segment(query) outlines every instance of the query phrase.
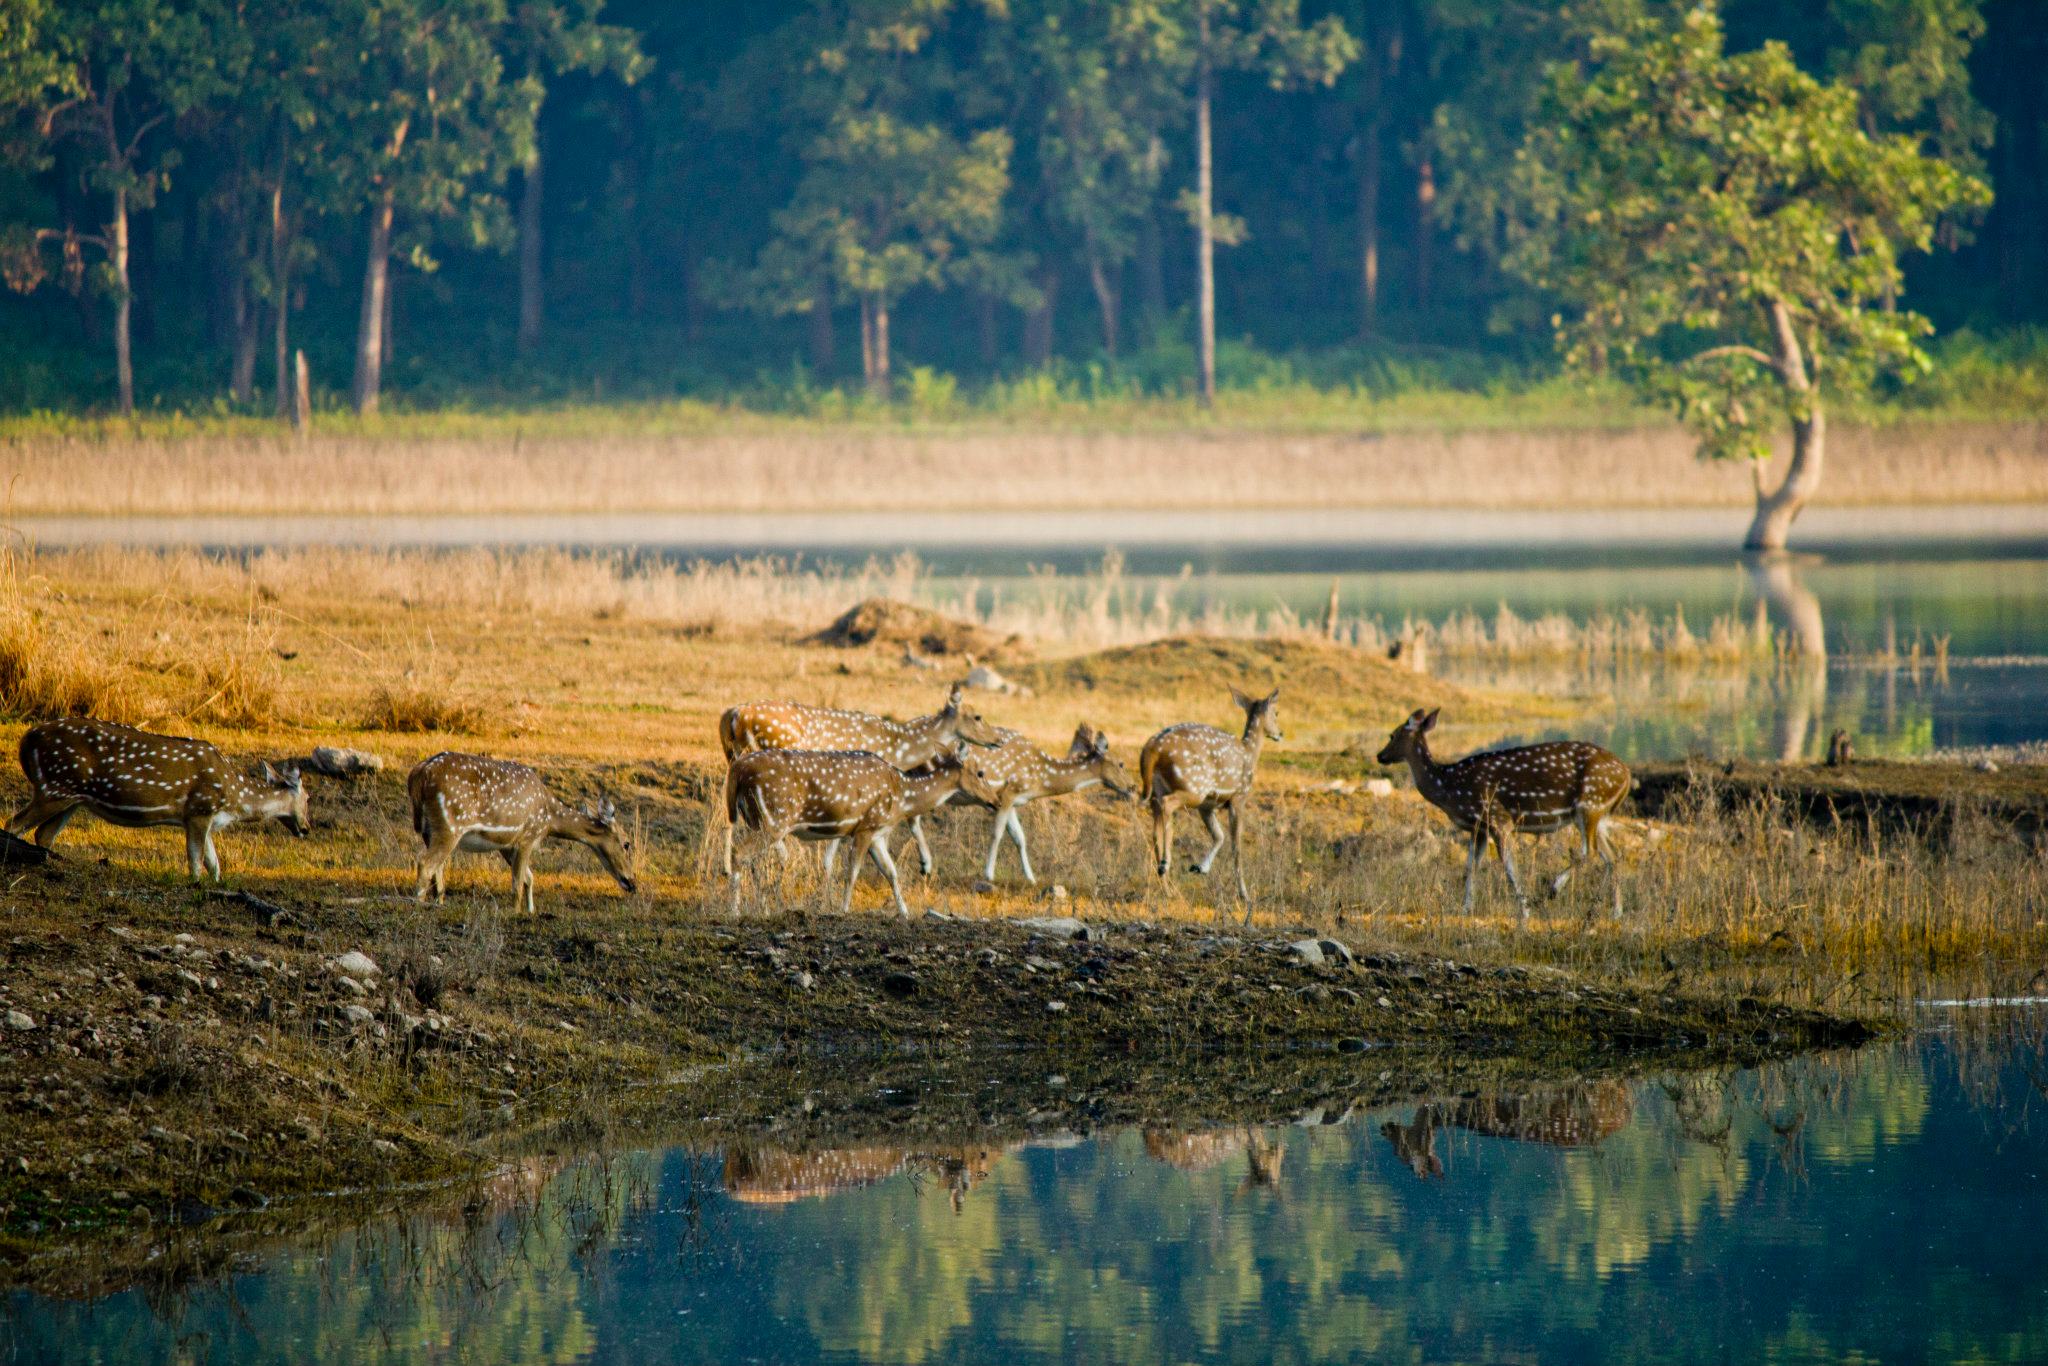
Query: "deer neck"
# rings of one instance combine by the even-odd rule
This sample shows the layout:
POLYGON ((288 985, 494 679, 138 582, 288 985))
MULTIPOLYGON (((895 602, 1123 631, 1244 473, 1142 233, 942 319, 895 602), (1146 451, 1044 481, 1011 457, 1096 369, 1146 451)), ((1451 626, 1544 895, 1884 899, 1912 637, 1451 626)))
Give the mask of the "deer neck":
POLYGON ((1240 742, 1253 766, 1257 763, 1265 737, 1263 728, 1256 717, 1248 717, 1240 742))
POLYGON ((958 720, 956 715, 940 712, 905 723, 883 720, 897 747, 902 762, 913 765, 928 763, 946 749, 955 737, 958 720))
POLYGON ((1036 782, 1032 784, 1036 795, 1054 796, 1069 794, 1102 782, 1097 762, 1092 756, 1084 758, 1045 758, 1036 782))
POLYGON ((899 818, 922 815, 937 808, 960 787, 961 770, 956 766, 949 765, 924 774, 903 776, 904 786, 894 805, 899 818))
POLYGON ((1426 740, 1419 734, 1413 738, 1408 756, 1408 761, 1418 792, 1435 804, 1443 790, 1440 775, 1444 766, 1436 762, 1430 754, 1426 740))
POLYGON ((594 823, 588 815, 569 806, 551 795, 547 826, 547 836, 588 844, 595 838, 594 823))
POLYGON ((291 814, 294 804, 292 793, 288 790, 274 789, 253 780, 244 774, 236 772, 229 802, 226 809, 240 820, 279 819, 291 814))

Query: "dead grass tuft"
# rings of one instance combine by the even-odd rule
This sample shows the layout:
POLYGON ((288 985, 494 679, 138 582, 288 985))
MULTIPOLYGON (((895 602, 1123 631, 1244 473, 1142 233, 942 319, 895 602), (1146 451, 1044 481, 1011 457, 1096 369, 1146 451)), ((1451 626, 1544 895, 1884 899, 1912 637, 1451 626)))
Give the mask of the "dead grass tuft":
POLYGON ((474 699, 452 695, 435 686, 407 680, 377 685, 358 723, 364 730, 400 734, 445 734, 472 735, 483 733, 489 720, 487 708, 474 699))

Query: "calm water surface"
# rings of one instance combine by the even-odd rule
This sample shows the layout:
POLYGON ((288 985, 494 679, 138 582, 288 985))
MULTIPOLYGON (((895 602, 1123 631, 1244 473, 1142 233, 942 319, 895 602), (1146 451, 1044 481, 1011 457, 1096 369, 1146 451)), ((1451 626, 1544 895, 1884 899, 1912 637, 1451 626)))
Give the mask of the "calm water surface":
POLYGON ((1745 1071, 1597 1081, 1508 1096, 1441 1100, 1259 1129, 1118 1131, 990 1147, 666 1150, 560 1171, 528 1210, 388 1220, 343 1236, 272 1249, 240 1275, 152 1302, 138 1291, 83 1305, 16 1296, 0 1334, 0 1360, 102 1362, 1309 1362, 2037 1362, 2048 1359, 2048 1067, 2032 1025, 1991 1043, 1936 1024, 1916 1040, 1745 1071))

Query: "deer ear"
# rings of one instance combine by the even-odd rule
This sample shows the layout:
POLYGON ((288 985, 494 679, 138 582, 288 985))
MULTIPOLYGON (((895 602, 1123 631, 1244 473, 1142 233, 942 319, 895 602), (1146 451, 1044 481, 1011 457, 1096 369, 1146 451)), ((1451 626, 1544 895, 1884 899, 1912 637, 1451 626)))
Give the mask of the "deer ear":
POLYGON ((1268 694, 1264 701, 1268 705, 1276 703, 1281 690, 1276 686, 1274 690, 1268 694))
POLYGON ((1256 703, 1236 687, 1232 685, 1230 692, 1234 703, 1243 709, 1250 710, 1256 703))
POLYGON ((260 762, 260 775, 266 783, 276 785, 281 781, 278 772, 268 760, 260 762))
POLYGON ((303 770, 300 764, 296 762, 287 762, 278 772, 278 778, 287 786, 293 789, 297 789, 303 786, 303 770))
POLYGON ((1440 708, 1429 711, 1419 727, 1424 733, 1434 729, 1440 712, 1440 708))

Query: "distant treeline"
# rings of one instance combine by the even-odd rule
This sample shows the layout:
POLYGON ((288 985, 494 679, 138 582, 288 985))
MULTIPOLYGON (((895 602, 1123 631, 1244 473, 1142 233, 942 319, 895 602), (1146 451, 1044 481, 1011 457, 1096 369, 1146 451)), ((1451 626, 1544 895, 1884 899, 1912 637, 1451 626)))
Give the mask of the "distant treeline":
MULTIPOLYGON (((970 377, 1053 369, 1200 391, 1220 331, 1226 384, 1233 352, 1318 353, 1317 374, 1482 373, 1548 363, 1552 303, 1508 270, 1511 170, 1553 64, 1583 60, 1589 31, 1618 15, 1694 8, 1661 0, 748 0, 0 0, 0 378, 0 409, 282 404, 300 347, 321 390, 373 409, 387 384, 412 403, 725 393, 769 378, 797 389, 861 381, 883 394, 913 365, 970 377)), ((1908 267, 1902 303, 1950 330, 2048 322, 2048 26, 2039 0, 1724 0, 1730 49, 1781 41, 1806 72, 1853 88, 1867 132, 1899 133, 1992 186, 1995 202, 1958 211, 1908 267)))

